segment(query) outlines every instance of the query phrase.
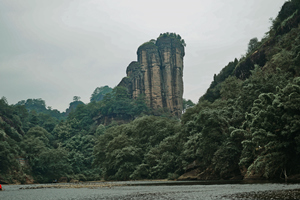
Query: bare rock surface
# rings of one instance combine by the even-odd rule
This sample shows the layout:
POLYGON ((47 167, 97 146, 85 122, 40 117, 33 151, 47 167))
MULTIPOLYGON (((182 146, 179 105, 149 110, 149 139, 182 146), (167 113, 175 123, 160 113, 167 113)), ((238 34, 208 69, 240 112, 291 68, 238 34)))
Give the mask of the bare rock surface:
POLYGON ((183 82, 183 67, 184 47, 176 38, 163 37, 157 39, 156 43, 149 42, 140 46, 137 51, 137 60, 130 63, 126 70, 127 76, 117 85, 120 86, 127 87, 132 98, 136 98, 141 94, 145 95, 146 103, 147 101, 149 107, 155 110, 158 110, 166 108, 175 116, 181 117, 182 112, 183 82))

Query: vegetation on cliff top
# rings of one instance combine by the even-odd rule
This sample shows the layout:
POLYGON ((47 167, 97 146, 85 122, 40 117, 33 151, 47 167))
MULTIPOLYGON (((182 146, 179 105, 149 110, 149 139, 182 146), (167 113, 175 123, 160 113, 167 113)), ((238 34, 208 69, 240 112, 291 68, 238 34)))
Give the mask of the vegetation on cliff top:
POLYGON ((182 46, 183 47, 187 46, 186 45, 185 41, 181 37, 179 34, 166 32, 167 33, 161 33, 159 37, 155 40, 156 39, 151 39, 150 41, 146 42, 139 46, 138 51, 138 52, 143 49, 154 48, 156 49, 157 47, 157 41, 161 40, 162 39, 168 39, 166 38, 172 39, 178 42, 178 44, 182 46))
POLYGON ((186 42, 185 44, 184 38, 183 40, 179 34, 166 32, 167 33, 163 33, 163 35, 161 32, 160 36, 156 39, 158 40, 164 38, 171 38, 177 40, 182 46, 186 47, 186 42))

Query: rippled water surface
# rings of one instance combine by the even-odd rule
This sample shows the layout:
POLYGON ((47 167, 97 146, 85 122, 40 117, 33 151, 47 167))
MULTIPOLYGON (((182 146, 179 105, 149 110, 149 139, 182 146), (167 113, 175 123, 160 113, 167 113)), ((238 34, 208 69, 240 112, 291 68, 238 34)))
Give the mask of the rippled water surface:
POLYGON ((300 184, 281 184, 277 183, 243 184, 232 183, 228 184, 213 182, 193 182, 163 181, 141 181, 137 182, 129 181, 127 182, 114 182, 113 185, 118 183, 118 186, 106 187, 92 187, 86 188, 84 187, 91 183, 84 183, 79 186, 84 188, 72 188, 72 184, 65 184, 66 186, 70 186, 71 188, 54 188, 32 189, 26 189, 29 188, 36 188, 40 186, 53 186, 52 184, 46 185, 3 185, 4 191, 0 191, 0 199, 3 200, 55 200, 53 199, 62 200, 88 200, 109 199, 107 200, 116 199, 151 199, 204 199, 209 200, 224 199, 232 199, 229 197, 222 197, 225 195, 229 195, 244 192, 254 192, 273 190, 300 189, 300 184))

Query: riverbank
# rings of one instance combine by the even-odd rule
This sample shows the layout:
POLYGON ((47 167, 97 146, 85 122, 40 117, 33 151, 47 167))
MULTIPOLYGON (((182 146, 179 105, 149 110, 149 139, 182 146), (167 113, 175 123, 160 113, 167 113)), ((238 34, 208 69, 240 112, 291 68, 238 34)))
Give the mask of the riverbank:
POLYGON ((263 196, 253 196, 256 195, 261 195, 265 194, 265 199, 271 199, 277 197, 281 197, 278 199, 287 199, 285 198, 280 198, 286 196, 290 199, 300 199, 298 195, 300 188, 300 184, 259 183, 251 184, 234 184, 230 182, 217 183, 213 182, 185 181, 186 182, 172 181, 126 181, 122 182, 97 182, 73 184, 68 183, 62 184, 49 184, 27 185, 6 185, 3 192, 1 190, 1 200, 50 200, 54 199, 61 200, 94 200, 103 199, 108 200, 123 199, 127 200, 131 199, 136 200, 153 199, 200 199, 213 200, 252 199, 264 199, 263 196))
POLYGON ((221 197, 223 198, 237 199, 250 200, 256 199, 263 200, 277 199, 284 200, 299 200, 300 198, 300 189, 294 189, 290 190, 281 190, 269 191, 251 192, 247 192, 230 195, 227 195, 221 197))

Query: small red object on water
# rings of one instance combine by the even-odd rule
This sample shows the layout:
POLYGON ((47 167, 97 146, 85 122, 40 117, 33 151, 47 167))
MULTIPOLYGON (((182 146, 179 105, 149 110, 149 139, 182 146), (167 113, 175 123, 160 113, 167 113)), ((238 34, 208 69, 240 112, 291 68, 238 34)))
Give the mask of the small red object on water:
POLYGON ((0 190, 2 190, 2 187, 0 183, 0 190))

